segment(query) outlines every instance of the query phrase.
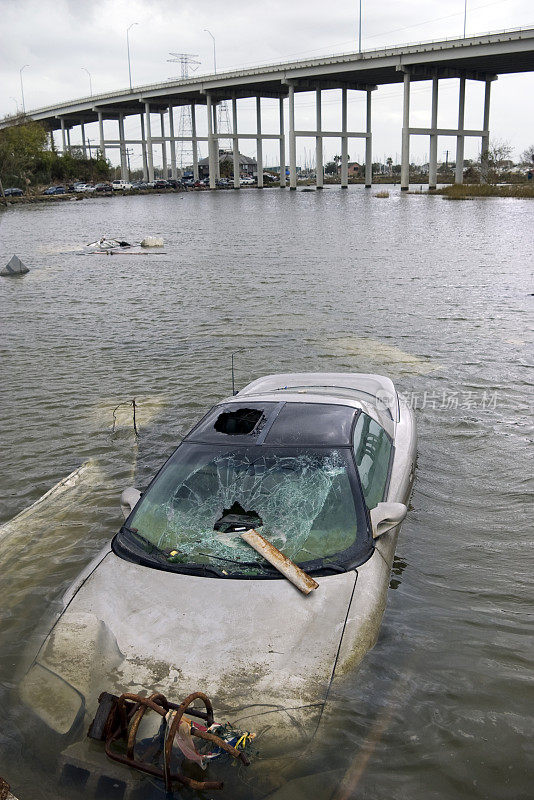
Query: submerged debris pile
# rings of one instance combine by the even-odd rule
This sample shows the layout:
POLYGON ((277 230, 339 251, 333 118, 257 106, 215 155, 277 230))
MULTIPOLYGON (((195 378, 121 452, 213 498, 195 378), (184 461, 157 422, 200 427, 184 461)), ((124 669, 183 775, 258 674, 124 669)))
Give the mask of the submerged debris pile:
POLYGON ((250 732, 236 731, 229 726, 214 723, 212 703, 202 692, 193 692, 179 705, 170 702, 163 694, 155 693, 147 697, 136 694, 126 693, 118 697, 104 691, 99 697, 99 705, 94 719, 88 731, 88 738, 105 742, 105 752, 110 759, 162 780, 168 793, 173 791, 173 784, 178 783, 194 790, 223 789, 223 781, 198 781, 183 774, 180 765, 185 760, 194 762, 205 768, 208 761, 226 754, 248 766, 250 762, 246 751, 254 737, 250 732), (159 728, 153 735, 139 741, 138 734, 143 718, 148 710, 152 710, 161 717, 159 728), (197 750, 192 737, 198 738, 209 750, 197 750), (205 711, 192 706, 198 699, 205 705, 205 711), (189 717, 184 716, 187 710, 189 717))

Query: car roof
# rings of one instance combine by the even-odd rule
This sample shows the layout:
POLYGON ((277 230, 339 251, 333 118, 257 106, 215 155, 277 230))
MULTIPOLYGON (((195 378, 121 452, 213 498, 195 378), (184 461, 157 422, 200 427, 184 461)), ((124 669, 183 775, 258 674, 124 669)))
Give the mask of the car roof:
POLYGON ((271 400, 302 403, 326 403, 348 405, 362 410, 378 422, 390 436, 394 437, 396 425, 399 418, 399 399, 393 383, 388 377, 374 374, 360 373, 283 373, 264 376, 247 385, 234 397, 227 400, 242 402, 245 397, 266 401, 271 400))
POLYGON ((353 423, 359 409, 350 404, 336 403, 306 402, 299 398, 299 402, 292 402, 284 397, 241 399, 234 397, 212 408, 208 413, 186 437, 186 441, 210 444, 292 447, 348 447, 352 444, 353 423))

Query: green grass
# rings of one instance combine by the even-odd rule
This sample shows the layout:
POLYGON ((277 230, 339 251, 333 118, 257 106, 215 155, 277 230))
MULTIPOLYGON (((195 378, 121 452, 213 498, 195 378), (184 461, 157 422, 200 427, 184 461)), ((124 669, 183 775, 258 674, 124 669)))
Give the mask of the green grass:
POLYGON ((503 185, 481 184, 457 184, 445 187, 431 192, 434 194, 442 195, 451 199, 464 199, 474 197, 504 197, 527 198, 534 198, 534 181, 527 184, 503 185))

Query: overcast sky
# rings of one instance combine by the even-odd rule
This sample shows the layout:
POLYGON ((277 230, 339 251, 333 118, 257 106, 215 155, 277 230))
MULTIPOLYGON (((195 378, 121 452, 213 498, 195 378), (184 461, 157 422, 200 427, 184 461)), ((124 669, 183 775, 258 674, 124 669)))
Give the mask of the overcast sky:
MULTIPOLYGON (((213 72, 213 43, 205 27, 216 37, 217 71, 266 63, 352 51, 357 48, 358 0, 271 0, 267 2, 235 0, 58 0, 0 0, 0 115, 12 113, 21 105, 20 68, 27 63, 23 73, 26 110, 89 94, 89 69, 94 94, 128 86, 126 28, 133 22, 139 23, 130 30, 133 85, 163 81, 179 74, 179 66, 168 62, 170 52, 196 54, 201 63, 195 74, 213 72)), ((363 0, 362 44, 364 49, 463 35, 464 0, 363 0)), ((515 158, 534 141, 534 73, 502 76, 492 85, 491 136, 510 142, 515 158)), ((532 0, 467 0, 467 35, 518 27, 534 27, 534 5, 532 0)), ((373 95, 373 138, 374 160, 400 157, 402 91, 400 86, 381 86, 373 95)), ((457 121, 458 80, 440 81, 440 124, 452 127, 457 121)), ((429 125, 431 84, 423 81, 412 88, 412 125, 429 125)), ((482 85, 468 82, 465 127, 482 127, 482 85)), ((311 129, 314 119, 313 95, 305 93, 297 95, 297 127, 311 129)), ((325 129, 339 126, 339 93, 327 92, 323 99, 325 129)), ((349 126, 363 127, 364 100, 360 93, 350 92, 349 126)), ((240 126, 245 133, 255 130, 252 101, 239 101, 240 126)), ((422 162, 428 159, 428 137, 412 137, 412 159, 422 162)), ((274 131, 277 120, 275 101, 264 100, 265 132, 274 131)), ((301 141, 298 162, 312 157, 313 141, 301 141)), ((275 144, 264 144, 265 162, 279 163, 275 144)), ((444 159, 446 149, 454 151, 455 139, 441 138, 438 159, 444 159)), ((363 145, 353 141, 348 149, 352 160, 363 158, 363 145)), ((465 157, 475 157, 480 147, 478 140, 467 141, 465 157)), ((139 124, 134 117, 128 122, 127 135, 139 133, 139 124)), ((328 142, 326 158, 339 151, 337 139, 328 142)), ((254 156, 254 144, 242 142, 241 151, 254 156)), ((88 135, 97 140, 96 126, 88 126, 88 135)), ((132 167, 140 165, 140 153, 134 153, 132 167)), ((117 138, 111 126, 107 135, 117 138)))

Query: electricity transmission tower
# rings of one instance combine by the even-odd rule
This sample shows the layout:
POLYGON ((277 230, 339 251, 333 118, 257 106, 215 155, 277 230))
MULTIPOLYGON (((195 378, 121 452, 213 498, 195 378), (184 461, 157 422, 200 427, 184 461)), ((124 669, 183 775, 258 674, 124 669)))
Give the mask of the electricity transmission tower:
MULTIPOLYGON (((198 56, 184 53, 168 53, 173 58, 167 59, 168 62, 181 64, 181 80, 189 78, 189 70, 196 71, 201 62, 198 60, 198 56)), ((192 136, 192 124, 191 109, 190 105, 185 105, 180 107, 180 113, 178 129, 178 137, 192 136)), ((181 170, 186 166, 191 164, 193 157, 192 143, 182 140, 178 144, 178 163, 181 170)))
MULTIPOLYGON (((231 133, 228 105, 227 101, 223 101, 219 104, 218 113, 218 122, 217 126, 219 135, 224 133, 229 134, 231 133)), ((227 140, 230 142, 232 140, 227 140)), ((221 141, 221 138, 218 140, 221 141)))

